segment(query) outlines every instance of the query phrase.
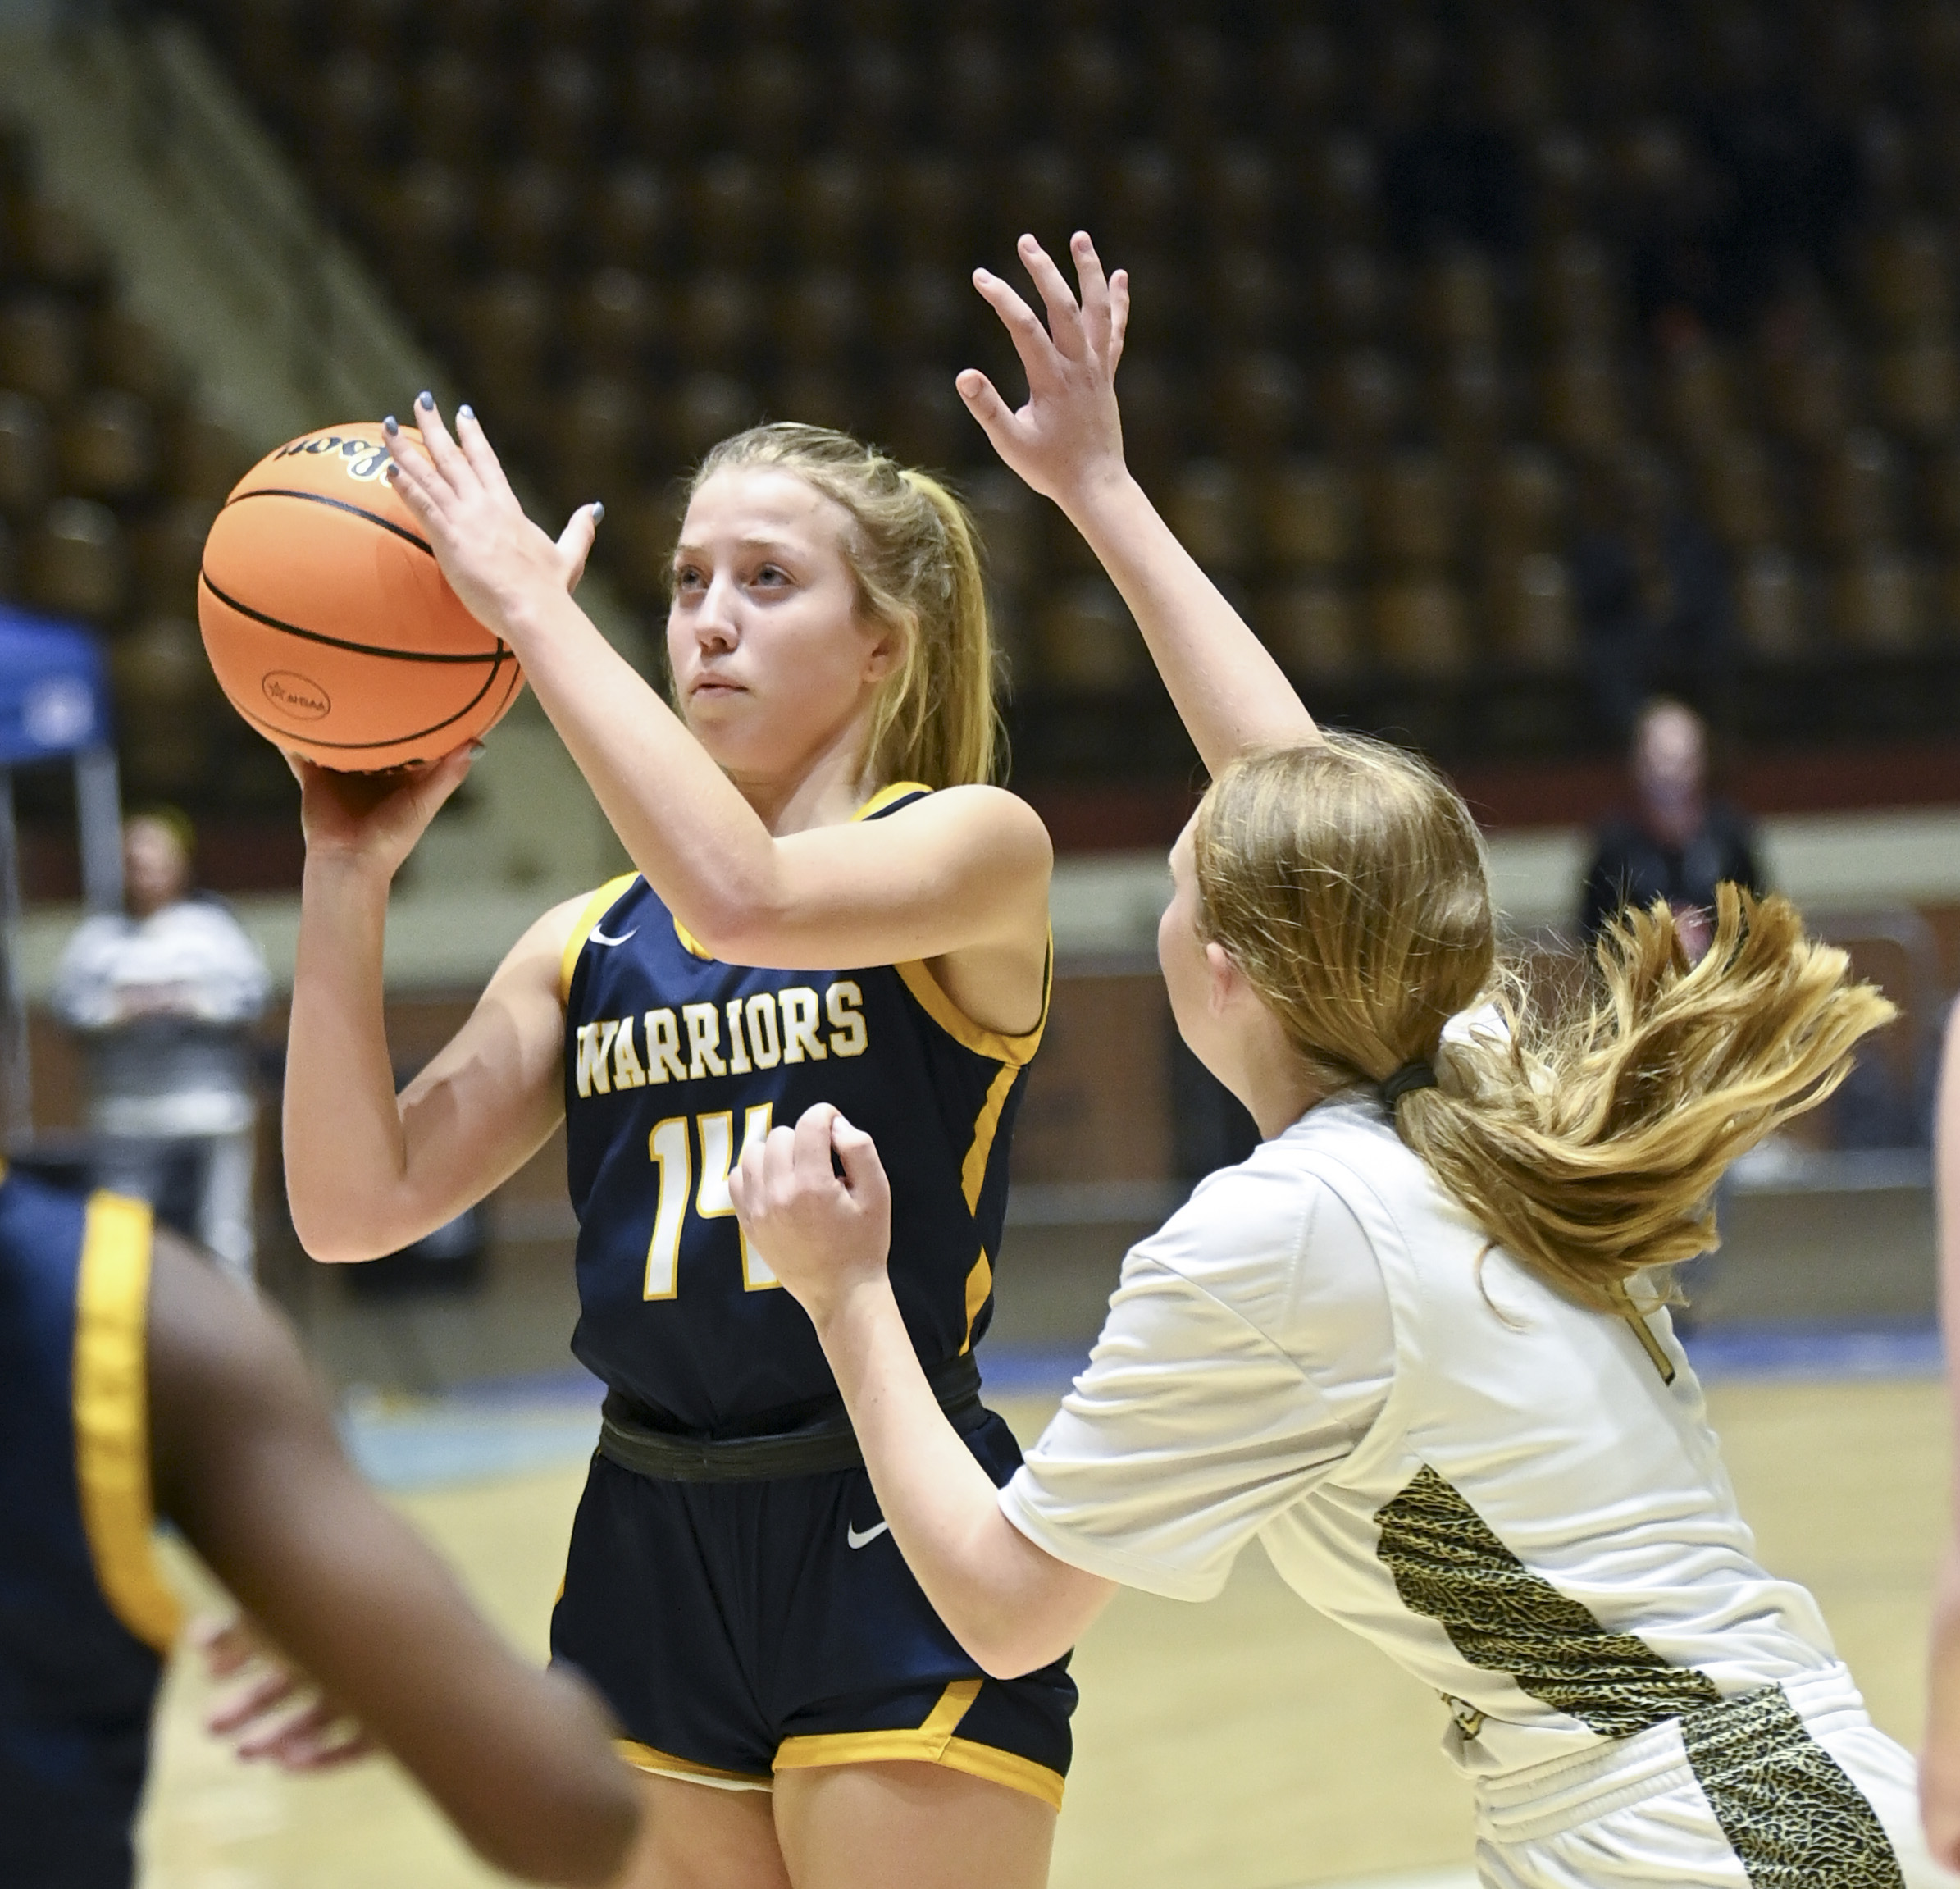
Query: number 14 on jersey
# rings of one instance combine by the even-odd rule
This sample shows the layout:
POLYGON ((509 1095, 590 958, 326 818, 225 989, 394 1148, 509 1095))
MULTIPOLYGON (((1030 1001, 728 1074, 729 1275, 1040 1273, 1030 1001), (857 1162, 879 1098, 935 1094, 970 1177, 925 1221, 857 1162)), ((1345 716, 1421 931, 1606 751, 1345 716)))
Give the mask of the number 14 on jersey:
MULTIPOLYGON (((673 1298, 677 1294, 679 1254, 692 1193, 694 1214, 704 1220, 733 1216, 728 1175, 736 1158, 732 1111, 718 1111, 689 1116, 668 1117, 654 1125, 649 1136, 649 1153, 659 1173, 655 1216, 648 1248, 643 1297, 649 1301, 673 1298), (700 1152, 699 1189, 693 1186, 692 1152, 697 1141, 700 1152)), ((780 1280, 739 1229, 744 1288, 751 1291, 779 1287, 780 1280)), ((764 1102, 745 1109, 741 1150, 767 1137, 773 1125, 773 1102, 764 1102)))

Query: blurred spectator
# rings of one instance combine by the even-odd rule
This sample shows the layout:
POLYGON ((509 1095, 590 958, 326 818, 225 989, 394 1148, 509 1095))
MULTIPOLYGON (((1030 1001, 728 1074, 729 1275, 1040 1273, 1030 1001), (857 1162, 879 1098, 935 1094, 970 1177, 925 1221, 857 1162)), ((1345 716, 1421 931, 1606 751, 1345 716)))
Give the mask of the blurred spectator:
POLYGON ((1638 719, 1630 757, 1635 796, 1634 811, 1609 817, 1599 828, 1593 859, 1584 878, 1579 924, 1589 945, 1617 912, 1628 906, 1643 909, 1663 898, 1675 912, 1680 937, 1691 960, 1698 960, 1710 942, 1716 886, 1728 881, 1761 894, 1767 887, 1754 851, 1752 825, 1737 809, 1707 796, 1707 729, 1700 716, 1680 701, 1662 698, 1650 702, 1638 719))
POLYGON ((1610 732, 1623 739, 1631 732, 1643 704, 1662 689, 1687 690, 1708 700, 1724 699, 1734 652, 1727 570, 1721 550, 1705 526, 1679 503, 1666 472, 1653 467, 1612 465, 1593 468, 1583 485, 1581 525, 1571 546, 1570 564, 1583 652, 1597 711, 1610 732))
POLYGON ((132 817, 124 828, 126 915, 103 914, 87 919, 66 943, 57 969, 53 1007, 62 1020, 81 1035, 89 1066, 91 1128, 102 1140, 101 1184, 144 1197, 166 1212, 166 1196, 175 1192, 189 1231, 216 1253, 234 1277, 249 1282, 253 1261, 253 1192, 256 1102, 250 1033, 270 994, 267 969, 257 947, 222 901, 190 892, 192 830, 180 814, 160 811, 132 817))

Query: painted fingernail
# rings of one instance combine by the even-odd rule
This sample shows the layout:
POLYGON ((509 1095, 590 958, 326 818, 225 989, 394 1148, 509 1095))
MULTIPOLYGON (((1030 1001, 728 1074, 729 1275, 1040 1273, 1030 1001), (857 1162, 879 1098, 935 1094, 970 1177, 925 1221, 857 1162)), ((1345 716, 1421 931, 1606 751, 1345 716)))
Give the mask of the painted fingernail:
POLYGON ((391 414, 385 417, 382 423, 384 432, 392 436, 399 431, 398 420, 391 414))
POLYGON ((459 405, 456 410, 457 417, 460 420, 466 419, 474 420, 473 407, 466 404, 459 405))
POLYGON ((424 390, 418 395, 416 404, 420 409, 433 410, 435 404, 431 391, 424 390))
POLYGON ((595 524, 602 521, 605 514, 605 508, 603 501, 595 501, 590 506, 593 520, 595 524))
POLYGON ((471 744, 468 751, 470 756, 472 760, 482 755, 485 751, 484 743, 478 741, 471 744))

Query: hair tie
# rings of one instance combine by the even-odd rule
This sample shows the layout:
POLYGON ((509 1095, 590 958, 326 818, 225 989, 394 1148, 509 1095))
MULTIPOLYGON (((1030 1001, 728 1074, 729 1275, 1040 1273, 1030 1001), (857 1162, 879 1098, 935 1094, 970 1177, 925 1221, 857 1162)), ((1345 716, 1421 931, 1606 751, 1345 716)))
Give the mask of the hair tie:
POLYGON ((1380 1084, 1380 1092, 1383 1105, 1392 1115, 1402 1096, 1415 1090, 1437 1087, 1438 1079, 1433 1065, 1426 1060, 1415 1060, 1405 1064, 1395 1070, 1380 1084))

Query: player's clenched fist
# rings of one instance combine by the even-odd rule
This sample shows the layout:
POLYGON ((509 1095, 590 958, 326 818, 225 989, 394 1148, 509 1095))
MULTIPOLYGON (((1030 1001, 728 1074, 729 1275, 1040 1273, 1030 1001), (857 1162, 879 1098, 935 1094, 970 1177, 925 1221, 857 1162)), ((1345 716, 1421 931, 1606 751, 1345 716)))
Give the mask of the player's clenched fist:
POLYGON ((832 1307, 856 1283, 884 1278, 890 1237, 891 1198, 888 1182, 871 1137, 851 1125, 833 1105, 819 1102, 808 1109, 793 1129, 786 1125, 749 1144, 730 1180, 731 1198, 750 1245, 821 1327, 832 1307))

